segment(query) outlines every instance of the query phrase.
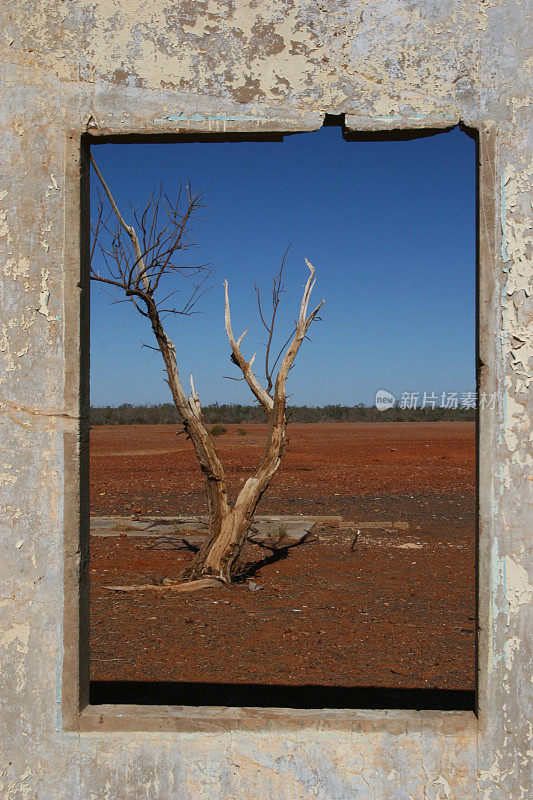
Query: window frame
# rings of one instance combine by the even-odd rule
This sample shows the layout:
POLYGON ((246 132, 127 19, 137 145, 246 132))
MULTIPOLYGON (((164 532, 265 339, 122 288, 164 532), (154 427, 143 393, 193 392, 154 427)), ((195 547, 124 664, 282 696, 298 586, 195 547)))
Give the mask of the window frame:
MULTIPOLYGON (((476 711, 258 708, 134 705, 111 704, 89 705, 89 502, 88 469, 89 447, 89 195, 89 147, 105 141, 184 141, 179 134, 161 136, 158 130, 125 137, 118 132, 101 137, 74 130, 66 135, 65 166, 65 329, 64 406, 77 422, 77 432, 64 432, 64 537, 63 667, 60 681, 62 725, 64 731, 219 732, 237 730, 255 731, 315 729, 333 731, 375 731, 393 732, 426 730, 429 725, 441 734, 475 736, 478 723, 487 715, 490 603, 490 543, 492 535, 491 500, 492 475, 497 457, 492 438, 496 422, 495 409, 478 409, 477 442, 477 630, 483 631, 476 640, 476 711)), ((489 235, 480 240, 480 218, 488 231, 494 231, 497 215, 494 205, 494 135, 463 128, 477 140, 477 180, 476 239, 477 243, 476 364, 489 365, 496 356, 493 331, 498 329, 497 311, 490 305, 496 284, 493 236, 489 235)), ((408 138, 442 132, 450 128, 361 132, 347 116, 344 126, 349 138, 408 138)), ((477 392, 497 390, 494 372, 481 367, 477 377, 477 392)), ((317 129, 298 125, 288 119, 286 127, 261 134, 268 139, 282 135, 317 129)), ((199 122, 193 136, 197 141, 216 138, 199 122)), ((250 122, 247 130, 238 132, 242 139, 258 137, 258 125, 250 122)), ((217 137, 228 140, 232 134, 217 137)))

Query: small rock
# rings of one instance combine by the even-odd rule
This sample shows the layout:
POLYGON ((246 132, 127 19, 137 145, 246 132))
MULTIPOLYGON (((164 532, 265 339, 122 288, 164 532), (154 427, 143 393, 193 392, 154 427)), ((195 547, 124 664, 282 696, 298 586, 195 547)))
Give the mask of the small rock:
POLYGON ((263 589, 263 586, 254 582, 255 581, 249 581, 248 584, 248 589, 251 591, 258 591, 263 589))

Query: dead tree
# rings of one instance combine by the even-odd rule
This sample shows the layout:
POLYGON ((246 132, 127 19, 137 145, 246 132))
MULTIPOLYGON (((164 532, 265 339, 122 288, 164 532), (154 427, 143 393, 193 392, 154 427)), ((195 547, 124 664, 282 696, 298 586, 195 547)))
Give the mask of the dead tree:
POLYGON ((189 313, 205 287, 204 267, 177 267, 173 260, 177 252, 190 246, 190 225, 202 198, 188 192, 185 210, 181 211, 180 198, 173 205, 166 197, 163 201, 169 224, 161 230, 157 227, 162 195, 152 196, 143 214, 134 213, 138 230, 124 220, 108 187, 91 154, 91 161, 113 210, 104 221, 103 202, 99 203, 97 220, 93 226, 93 248, 99 243, 108 272, 103 276, 91 265, 91 279, 119 288, 141 314, 149 320, 164 362, 171 394, 184 430, 192 442, 204 478, 209 518, 209 533, 205 542, 178 580, 184 590, 231 583, 233 567, 245 541, 258 503, 281 464, 286 444, 286 385, 287 377, 311 324, 317 317, 324 300, 309 313, 308 308, 315 281, 315 268, 306 260, 309 271, 294 329, 272 364, 270 355, 278 307, 283 290, 284 257, 280 270, 273 280, 272 313, 269 320, 265 319, 258 291, 259 314, 268 334, 265 365, 267 388, 262 387, 253 370, 255 354, 247 361, 240 348, 247 330, 236 341, 231 322, 228 282, 224 280, 225 302, 225 327, 231 350, 231 361, 238 367, 256 399, 263 407, 268 424, 268 439, 261 462, 254 476, 246 481, 233 504, 229 502, 225 473, 212 437, 203 417, 199 398, 191 374, 189 395, 185 393, 179 373, 175 346, 166 333, 162 321, 162 312, 189 313), (174 272, 195 279, 192 295, 182 309, 162 309, 162 302, 155 297, 161 280, 174 272), (103 229, 111 235, 111 244, 106 246, 100 239, 103 229), (114 215, 116 228, 110 229, 109 218, 114 215))

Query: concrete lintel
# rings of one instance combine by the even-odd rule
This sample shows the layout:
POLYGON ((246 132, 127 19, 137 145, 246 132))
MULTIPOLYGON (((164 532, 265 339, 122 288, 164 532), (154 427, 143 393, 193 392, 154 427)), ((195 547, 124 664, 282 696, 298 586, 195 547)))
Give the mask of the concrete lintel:
POLYGON ((261 135, 306 132, 317 130, 322 126, 325 114, 318 112, 290 107, 255 104, 242 105, 208 97, 194 97, 168 92, 155 92, 147 96, 145 90, 128 87, 107 87, 97 88, 91 99, 90 112, 85 114, 85 129, 96 141, 101 137, 132 136, 168 137, 181 136, 187 137, 197 134, 202 136, 261 135))

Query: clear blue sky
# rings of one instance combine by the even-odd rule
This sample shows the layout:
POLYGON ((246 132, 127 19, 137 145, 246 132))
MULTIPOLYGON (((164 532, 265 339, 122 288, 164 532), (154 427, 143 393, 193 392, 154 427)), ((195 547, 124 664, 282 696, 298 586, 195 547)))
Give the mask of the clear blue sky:
MULTIPOLYGON (((326 298, 321 321, 313 326, 287 382, 292 404, 373 404, 376 389, 385 388, 398 396, 405 391, 465 391, 474 390, 475 302, 475 143, 459 130, 411 141, 344 142, 339 128, 331 127, 312 133, 289 136, 282 142, 135 144, 106 144, 93 147, 93 154, 126 217, 130 217, 128 201, 141 207, 158 180, 172 196, 183 181, 204 192, 206 204, 195 233, 198 247, 185 258, 213 265, 212 289, 201 299, 197 315, 167 319, 167 331, 176 343, 182 378, 188 384, 191 371, 202 403, 254 401, 246 384, 223 379, 225 375, 240 375, 231 363, 224 328, 223 279, 229 279, 234 333, 250 328, 242 347, 247 358, 257 351, 257 374, 262 374, 264 333, 257 314, 254 281, 264 288, 267 300, 272 277, 289 242, 294 246, 286 273, 287 290, 279 323, 284 331, 296 315, 307 274, 304 255, 317 267, 316 302, 326 298)), ((91 399, 92 405, 169 402, 160 354, 139 346, 154 343, 151 328, 129 303, 110 306, 111 299, 94 281, 91 285, 91 399)), ((97 177, 91 173, 91 203, 94 199, 97 177)))

